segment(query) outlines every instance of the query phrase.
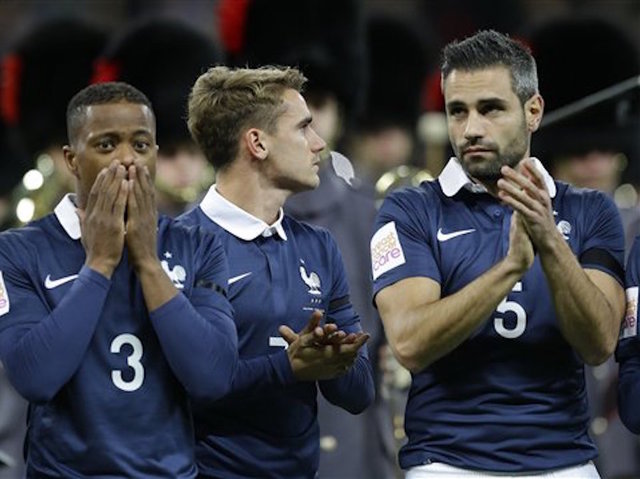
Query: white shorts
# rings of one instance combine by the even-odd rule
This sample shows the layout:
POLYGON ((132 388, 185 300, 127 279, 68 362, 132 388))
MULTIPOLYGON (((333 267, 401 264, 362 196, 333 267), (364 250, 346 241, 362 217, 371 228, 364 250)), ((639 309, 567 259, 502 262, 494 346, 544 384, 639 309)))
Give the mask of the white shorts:
POLYGON ((464 469, 441 463, 433 463, 414 467, 408 470, 404 479, 453 479, 461 477, 470 478, 503 479, 601 479, 592 461, 588 463, 572 467, 536 473, 505 473, 486 471, 479 471, 464 469))

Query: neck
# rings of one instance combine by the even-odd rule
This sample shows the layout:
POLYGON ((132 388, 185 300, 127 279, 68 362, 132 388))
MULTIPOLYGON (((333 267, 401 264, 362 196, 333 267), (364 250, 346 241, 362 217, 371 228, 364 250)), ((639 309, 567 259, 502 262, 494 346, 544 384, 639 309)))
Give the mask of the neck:
POLYGON ((291 192, 275 188, 269 181, 257 172, 243 168, 236 162, 217 174, 216 179, 216 189, 223 197, 245 211, 270 225, 277 220, 281 208, 291 192))
POLYGON ((473 178, 474 182, 475 182, 483 185, 489 194, 495 198, 498 198, 498 193, 497 180, 495 181, 491 180, 487 181, 479 181, 473 178))

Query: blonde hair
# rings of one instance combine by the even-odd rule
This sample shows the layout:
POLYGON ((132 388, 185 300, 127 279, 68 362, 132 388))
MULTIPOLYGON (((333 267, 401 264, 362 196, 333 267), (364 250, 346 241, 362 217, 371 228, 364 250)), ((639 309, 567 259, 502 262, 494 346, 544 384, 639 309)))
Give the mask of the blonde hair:
POLYGON ((233 161, 238 153, 238 142, 243 130, 249 127, 260 128, 270 132, 275 130, 277 119, 284 112, 282 95, 286 89, 293 89, 301 93, 307 79, 298 69, 287 67, 267 66, 255 69, 245 68, 231 68, 223 66, 217 66, 211 68, 197 79, 190 93, 188 105, 188 128, 193 138, 198 144, 211 164, 217 169, 222 169, 233 161))

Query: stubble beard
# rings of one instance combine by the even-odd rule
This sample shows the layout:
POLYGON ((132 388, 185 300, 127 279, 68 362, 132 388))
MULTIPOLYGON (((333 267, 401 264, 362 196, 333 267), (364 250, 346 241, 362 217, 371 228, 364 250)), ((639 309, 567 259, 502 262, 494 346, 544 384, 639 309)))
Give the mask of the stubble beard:
POLYGON ((459 153, 458 155, 462 166, 467 175, 483 183, 496 183, 502 176, 501 170, 502 166, 508 166, 514 169, 524 157, 528 149, 528 142, 527 131, 523 122, 519 134, 512 142, 507 145, 503 152, 495 144, 493 150, 494 157, 481 162, 465 162, 459 153))

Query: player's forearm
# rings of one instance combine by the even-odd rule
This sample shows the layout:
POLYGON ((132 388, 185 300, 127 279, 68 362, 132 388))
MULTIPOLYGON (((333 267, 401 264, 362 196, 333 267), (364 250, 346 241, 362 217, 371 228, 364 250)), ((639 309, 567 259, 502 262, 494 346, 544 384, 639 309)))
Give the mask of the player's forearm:
POLYGON ((141 284, 146 306, 148 311, 153 311, 164 305, 179 293, 169 277, 165 272, 157 258, 152 258, 140 266, 137 270, 136 273, 141 284))
POLYGON ((230 395, 242 395, 249 391, 254 392, 267 388, 287 386, 296 382, 286 351, 279 351, 272 354, 259 356, 248 359, 239 359, 237 367, 233 378, 230 395))
POLYGON ((620 368, 618 386, 618 402, 620 417, 622 421, 629 430, 636 434, 640 434, 640 347, 635 356, 631 358, 621 361, 620 368))
POLYGON ((331 403, 353 414, 359 414, 372 404, 375 398, 375 389, 372 368, 366 353, 366 349, 364 347, 359 353, 354 363, 349 369, 346 374, 330 380, 320 381, 319 386, 324 397, 331 403))
POLYGON ((542 266, 549 284, 550 291, 552 295, 560 329, 564 337, 587 364, 594 365, 602 363, 613 353, 622 317, 623 305, 616 302, 622 302, 622 295, 618 298, 608 298, 588 276, 579 263, 564 239, 561 237, 546 248, 539 251, 542 266))
POLYGON ((386 311, 381 311, 382 318, 390 314, 393 319, 384 323, 392 350, 401 364, 414 373, 420 371, 453 350, 469 337, 479 326, 487 320, 499 304, 507 295, 524 272, 505 258, 485 273, 456 293, 433 302, 409 309, 395 308, 390 304, 386 311))
POLYGON ((176 377, 184 387, 188 394, 195 399, 209 401, 218 399, 229 392, 237 363, 237 335, 234 323, 229 313, 219 308, 212 307, 195 309, 184 295, 178 294, 168 302, 150 313, 150 318, 166 359, 176 377))
MULTIPOLYGON (((319 386, 324 397, 331 403, 348 411, 353 414, 358 414, 365 410, 375 400, 375 388, 373 376, 373 370, 368 357, 367 348, 365 344, 359 349, 355 360, 346 373, 329 380, 319 381, 319 386)), ((348 334, 353 333, 357 334, 362 333, 362 328, 357 314, 351 304, 348 303, 327 312, 328 320, 335 323, 340 330, 348 334)), ((340 297, 341 293, 336 295, 340 297)))
POLYGON ((2 343, 2 359, 13 385, 20 394, 31 402, 46 402, 53 398, 65 384, 69 381, 80 365, 93 336, 99 319, 102 313, 110 285, 110 281, 98 273, 84 267, 65 297, 49 315, 36 323, 27 331, 17 328, 3 332, 2 343))

